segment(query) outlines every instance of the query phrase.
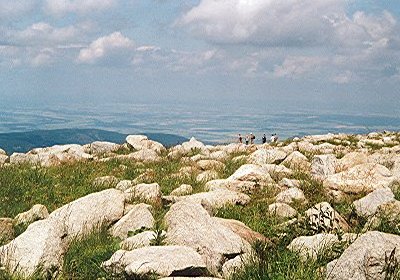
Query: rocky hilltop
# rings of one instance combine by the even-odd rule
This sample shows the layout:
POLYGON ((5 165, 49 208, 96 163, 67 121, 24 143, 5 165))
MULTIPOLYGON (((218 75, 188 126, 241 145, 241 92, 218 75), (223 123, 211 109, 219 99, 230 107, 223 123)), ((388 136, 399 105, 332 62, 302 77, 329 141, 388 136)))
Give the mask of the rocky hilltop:
POLYGON ((128 135, 125 143, 95 142, 85 145, 61 145, 8 155, 0 148, 0 252, 0 279, 313 279, 400 279, 400 133, 380 132, 364 135, 327 134, 296 138, 277 143, 258 145, 233 144, 214 146, 206 145, 194 139, 168 149, 161 144, 140 135, 128 135))

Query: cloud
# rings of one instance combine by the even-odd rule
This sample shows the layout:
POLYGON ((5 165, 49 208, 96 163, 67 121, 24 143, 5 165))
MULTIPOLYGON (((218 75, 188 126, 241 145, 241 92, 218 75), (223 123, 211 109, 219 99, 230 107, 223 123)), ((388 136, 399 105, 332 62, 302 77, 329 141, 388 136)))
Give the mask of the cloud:
POLYGON ((191 31, 212 41, 220 43, 244 43, 268 45, 272 46, 315 45, 327 40, 332 32, 329 21, 323 16, 338 13, 344 13, 345 4, 345 0, 288 0, 284 1, 278 0, 222 0, 218 1, 212 0, 202 0, 200 4, 191 9, 179 20, 178 24, 183 25, 188 25, 191 31))
POLYGON ((33 24, 25 29, 21 31, 13 31, 11 36, 13 40, 22 45, 35 45, 39 44, 42 45, 50 43, 54 43, 67 42, 73 40, 75 40, 82 34, 81 29, 72 25, 64 27, 57 28, 47 23, 43 22, 39 22, 33 24))
POLYGON ((103 11, 111 8, 117 4, 117 0, 46 0, 45 5, 45 10, 50 14, 59 16, 71 13, 86 14, 95 11, 103 11))
POLYGON ((116 64, 121 58, 127 61, 126 54, 134 51, 134 42, 130 39, 124 36, 119 32, 115 32, 111 34, 97 39, 90 44, 87 48, 81 49, 78 57, 78 61, 82 63, 94 63, 105 58, 109 58, 111 57, 114 59, 116 64))
POLYGON ((327 62, 327 59, 319 57, 313 57, 301 56, 299 57, 287 57, 281 65, 275 66, 274 73, 275 77, 296 77, 301 76, 307 73, 317 71, 321 66, 327 62))

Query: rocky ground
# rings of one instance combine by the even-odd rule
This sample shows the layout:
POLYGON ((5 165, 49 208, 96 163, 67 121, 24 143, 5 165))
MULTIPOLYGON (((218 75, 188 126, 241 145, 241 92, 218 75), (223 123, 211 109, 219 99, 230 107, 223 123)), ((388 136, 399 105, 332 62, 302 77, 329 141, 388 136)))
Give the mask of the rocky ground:
POLYGON ((208 146, 194 139, 177 146, 168 148, 143 136, 129 135, 124 144, 97 142, 86 145, 67 145, 35 149, 25 154, 15 153, 9 156, 0 149, 0 248, 0 279, 313 279, 400 279, 400 133, 382 132, 365 135, 326 134, 292 139, 273 144, 255 145, 234 144, 215 146, 208 146))

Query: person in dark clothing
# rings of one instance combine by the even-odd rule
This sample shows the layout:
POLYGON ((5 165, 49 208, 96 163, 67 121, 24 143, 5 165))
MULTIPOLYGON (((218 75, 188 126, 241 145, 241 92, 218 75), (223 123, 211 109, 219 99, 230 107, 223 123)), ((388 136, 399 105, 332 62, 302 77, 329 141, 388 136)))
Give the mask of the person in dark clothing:
POLYGON ((241 134, 238 134, 238 137, 239 143, 242 143, 242 138, 241 134))
POLYGON ((254 136, 252 132, 250 135, 250 143, 253 144, 254 144, 255 136, 255 134, 254 136))
POLYGON ((265 144, 267 140, 266 135, 267 134, 263 134, 262 139, 262 144, 265 144))

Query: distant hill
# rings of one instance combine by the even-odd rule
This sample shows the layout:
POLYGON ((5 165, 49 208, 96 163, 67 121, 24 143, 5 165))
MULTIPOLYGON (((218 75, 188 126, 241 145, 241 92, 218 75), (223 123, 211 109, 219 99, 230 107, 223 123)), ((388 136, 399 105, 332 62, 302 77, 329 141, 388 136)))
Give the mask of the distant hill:
MULTIPOLYGON (((107 141, 117 143, 123 143, 128 134, 123 134, 104 130, 94 129, 57 129, 55 130, 40 130, 25 132, 0 133, 0 147, 9 154, 16 152, 26 152, 34 148, 41 147, 46 147, 55 145, 70 144, 81 144, 81 145, 97 141, 107 141)), ((187 141, 189 139, 177 135, 160 133, 141 133, 153 140, 161 143, 165 146, 170 146, 187 141)))

